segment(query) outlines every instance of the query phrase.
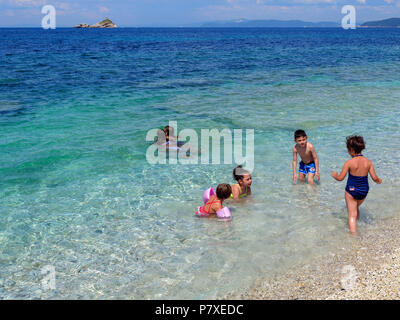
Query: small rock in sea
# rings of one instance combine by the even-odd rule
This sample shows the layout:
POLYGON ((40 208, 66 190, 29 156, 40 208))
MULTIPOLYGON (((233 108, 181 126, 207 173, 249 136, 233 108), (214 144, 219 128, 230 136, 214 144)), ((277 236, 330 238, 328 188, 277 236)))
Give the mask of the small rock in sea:
POLYGON ((90 28, 90 25, 85 23, 81 23, 83 24, 79 24, 74 27, 75 28, 90 28))
POLYGON ((116 26, 107 16, 104 20, 93 25, 91 25, 84 23, 79 24, 74 27, 75 28, 117 28, 117 24, 116 26))
POLYGON ((98 230, 95 231, 95 233, 102 234, 103 232, 103 231, 98 229, 98 230))

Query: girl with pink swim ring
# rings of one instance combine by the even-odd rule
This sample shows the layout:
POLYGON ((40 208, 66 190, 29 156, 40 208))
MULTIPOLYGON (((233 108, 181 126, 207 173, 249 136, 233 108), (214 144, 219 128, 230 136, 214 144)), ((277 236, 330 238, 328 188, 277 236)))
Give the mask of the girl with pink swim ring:
POLYGON ((228 208, 222 206, 223 201, 229 198, 231 194, 232 190, 230 185, 224 183, 218 185, 216 194, 212 188, 207 189, 203 194, 204 206, 199 207, 196 213, 197 216, 202 217, 209 216, 213 214, 216 214, 218 218, 223 219, 230 219, 231 215, 228 208))

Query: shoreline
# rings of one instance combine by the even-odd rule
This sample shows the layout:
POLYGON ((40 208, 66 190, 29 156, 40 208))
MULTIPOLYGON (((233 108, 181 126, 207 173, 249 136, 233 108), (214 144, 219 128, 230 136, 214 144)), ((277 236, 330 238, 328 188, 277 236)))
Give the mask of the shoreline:
POLYGON ((251 287, 245 289, 241 292, 229 294, 223 299, 262 300, 383 300, 400 299, 400 239, 398 235, 400 231, 400 217, 397 216, 383 220, 379 226, 374 226, 362 235, 354 236, 354 240, 351 245, 345 248, 339 248, 336 253, 331 252, 307 264, 305 263, 292 267, 284 273, 256 280, 251 287))

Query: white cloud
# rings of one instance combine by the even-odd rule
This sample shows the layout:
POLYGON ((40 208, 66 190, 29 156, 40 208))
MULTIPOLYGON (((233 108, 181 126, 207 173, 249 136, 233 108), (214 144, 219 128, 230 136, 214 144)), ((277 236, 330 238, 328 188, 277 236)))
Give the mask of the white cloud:
POLYGON ((238 0, 226 0, 232 7, 236 9, 240 9, 240 6, 236 3, 241 1, 238 0))
POLYGON ((328 3, 332 3, 336 1, 334 0, 294 0, 295 3, 310 4, 315 4, 328 3))
POLYGON ((11 5, 21 7, 27 7, 38 6, 42 6, 44 5, 49 1, 45 0, 8 0, 8 3, 11 5))
POLYGON ((110 11, 109 8, 105 7, 106 6, 102 6, 99 8, 100 12, 105 13, 109 12, 110 11))
POLYGON ((366 0, 356 0, 360 3, 365 4, 366 2, 366 0))
POLYGON ((70 9, 70 5, 69 3, 61 2, 59 3, 55 3, 54 5, 56 9, 59 9, 66 10, 70 9))
POLYGON ((257 5, 255 0, 253 2, 253 6, 244 6, 239 9, 229 6, 213 5, 197 9, 198 20, 202 21, 225 20, 229 20, 242 18, 251 19, 281 19, 285 20, 298 19, 309 21, 334 20, 330 17, 332 10, 325 9, 317 6, 313 6, 312 10, 304 10, 304 6, 293 6, 271 5, 257 5))

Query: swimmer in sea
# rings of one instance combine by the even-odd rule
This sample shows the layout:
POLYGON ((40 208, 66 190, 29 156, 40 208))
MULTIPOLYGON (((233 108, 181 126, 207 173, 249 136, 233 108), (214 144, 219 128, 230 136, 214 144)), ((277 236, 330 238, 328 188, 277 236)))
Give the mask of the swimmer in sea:
POLYGON ((164 151, 171 149, 172 150, 180 151, 182 150, 181 146, 185 143, 183 142, 178 142, 176 137, 173 135, 174 131, 174 128, 169 126, 165 126, 163 130, 159 129, 157 132, 157 137, 155 142, 158 146, 159 149, 164 149, 164 151))
POLYGON ((238 182, 232 186, 232 193, 230 196, 231 199, 237 200, 244 197, 251 195, 251 190, 252 178, 250 172, 246 170, 240 165, 233 170, 233 178, 238 182))
POLYGON ((199 152, 197 148, 191 144, 185 141, 179 141, 179 137, 174 135, 174 127, 168 125, 161 129, 158 130, 156 144, 159 145, 159 149, 166 151, 169 150, 173 150, 177 152, 179 157, 184 159, 188 159, 195 158, 199 152))

